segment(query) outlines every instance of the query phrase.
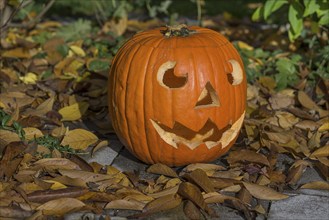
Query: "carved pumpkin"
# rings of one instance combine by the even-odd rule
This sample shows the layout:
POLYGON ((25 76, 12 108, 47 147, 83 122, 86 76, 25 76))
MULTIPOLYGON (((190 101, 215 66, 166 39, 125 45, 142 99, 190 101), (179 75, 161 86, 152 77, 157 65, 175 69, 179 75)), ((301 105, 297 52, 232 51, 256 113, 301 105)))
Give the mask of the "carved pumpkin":
POLYGON ((209 29, 193 26, 188 28, 182 25, 174 28, 160 28, 139 33, 133 37, 122 46, 113 60, 109 78, 109 104, 110 118, 116 134, 129 151, 146 163, 162 163, 172 166, 186 165, 190 163, 211 161, 223 154, 232 146, 236 139, 244 119, 246 103, 246 79, 243 64, 238 53, 232 44, 220 34, 209 29))

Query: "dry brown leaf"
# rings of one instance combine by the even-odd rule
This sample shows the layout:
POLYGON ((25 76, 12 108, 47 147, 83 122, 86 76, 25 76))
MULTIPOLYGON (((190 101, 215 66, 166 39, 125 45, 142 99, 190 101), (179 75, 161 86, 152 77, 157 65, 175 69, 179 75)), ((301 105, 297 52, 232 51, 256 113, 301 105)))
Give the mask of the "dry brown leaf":
POLYGON ((232 185, 234 186, 229 186, 224 188, 219 191, 222 192, 229 192, 236 193, 240 191, 241 190, 241 186, 239 185, 232 185))
POLYGON ((145 205, 145 203, 135 200, 127 200, 122 199, 118 200, 115 200, 108 203, 104 208, 105 209, 116 209, 133 210, 137 210, 142 211, 144 209, 145 205))
POLYGON ((109 146, 109 142, 106 140, 104 140, 100 142, 94 147, 93 148, 91 152, 91 156, 93 156, 95 152, 104 147, 109 146))
POLYGON ((269 166, 269 162, 267 158, 263 155, 259 153, 253 152, 255 151, 248 150, 242 149, 244 150, 233 151, 228 155, 227 160, 231 165, 238 162, 244 162, 244 161, 262 164, 263 165, 269 166))
POLYGON ((63 215, 69 212, 80 210, 86 207, 85 203, 84 203, 77 199, 71 198, 59 198, 61 199, 52 200, 41 205, 36 208, 36 210, 42 210, 43 214, 48 215, 62 216, 63 215))
POLYGON ((248 190, 245 189, 247 188, 241 188, 240 192, 238 194, 238 198, 245 204, 247 204, 251 206, 252 198, 252 196, 248 190))
POLYGON ((328 157, 329 155, 329 145, 327 145, 325 146, 320 148, 314 151, 310 156, 311 159, 314 159, 316 157, 328 157))
POLYGON ((146 213, 151 214, 149 213, 154 213, 171 209, 176 207, 181 204, 182 200, 180 196, 176 194, 171 194, 161 197, 160 197, 150 202, 144 207, 143 212, 146 213))
POLYGON ((185 178, 189 180, 189 181, 194 183, 204 190, 207 193, 215 191, 214 186, 212 182, 204 171, 200 169, 197 169, 188 174, 184 175, 185 178))
POLYGON ((53 95, 50 97, 42 103, 35 109, 29 109, 24 112, 24 115, 30 115, 43 116, 47 113, 53 109, 54 102, 55 100, 55 96, 53 95))
POLYGON ((152 165, 147 169, 147 172, 157 174, 163 175, 171 177, 178 177, 177 173, 172 169, 166 165, 159 163, 152 165))
POLYGON ((197 205, 197 206, 203 210, 208 211, 209 211, 209 209, 203 198, 202 194, 198 187, 191 183, 188 182, 184 182, 179 185, 178 194, 182 196, 182 197, 191 201, 197 205))
POLYGON ((39 190, 31 193, 27 195, 28 200, 32 202, 41 203, 48 202, 48 201, 57 199, 62 198, 73 198, 81 196, 86 193, 88 192, 88 190, 83 188, 71 187, 68 188, 55 190, 39 190))
POLYGON ((264 200, 279 200, 288 198, 289 196, 278 192, 268 187, 255 184, 251 183, 243 182, 243 184, 250 193, 250 194, 256 198, 264 200))
MULTIPOLYGON (((328 131, 329 129, 329 122, 327 122, 323 123, 319 128, 318 131, 321 132, 328 131)), ((327 121, 329 121, 329 118, 327 118, 327 121)))
POLYGON ((23 129, 25 133, 25 139, 28 141, 36 139, 34 138, 42 137, 43 135, 43 134, 39 129, 32 127, 25 127, 27 128, 23 128, 23 129))
POLYGON ((195 164, 191 164, 185 167, 184 170, 186 172, 191 172, 197 169, 201 169, 202 170, 209 176, 210 176, 216 171, 221 170, 225 170, 226 168, 222 166, 215 164, 197 163, 193 163, 195 164))
POLYGON ((224 171, 218 171, 213 174, 212 177, 219 178, 229 179, 240 180, 244 177, 241 175, 242 171, 240 170, 236 170, 230 169, 232 170, 224 171))
POLYGON ((35 170, 43 168, 45 168, 48 170, 66 169, 69 170, 80 170, 80 167, 76 164, 69 160, 65 158, 43 158, 45 159, 41 159, 35 162, 33 167, 30 167, 35 170))
POLYGON ((176 186, 169 188, 163 190, 155 193, 149 193, 146 195, 153 197, 153 198, 157 198, 165 196, 170 194, 174 194, 177 193, 179 186, 180 185, 176 185, 176 186))
POLYGON ((310 182, 305 184, 300 187, 302 189, 310 189, 325 190, 329 190, 329 184, 328 182, 320 181, 313 181, 315 182, 310 182))
POLYGON ((320 108, 304 91, 299 91, 297 96, 298 100, 302 106, 310 110, 315 110, 319 112, 321 118, 329 115, 329 111, 326 111, 320 108))
POLYGON ((234 197, 221 194, 217 192, 211 192, 213 193, 204 194, 203 196, 205 200, 205 201, 207 204, 214 203, 224 203, 225 200, 238 200, 238 199, 234 197))
POLYGON ((292 166, 290 168, 287 176, 286 181, 288 184, 293 185, 297 184, 297 183, 308 166, 312 166, 311 165, 308 161, 302 160, 296 160, 292 166))
POLYGON ((28 211, 21 209, 23 208, 17 207, 8 207, 0 206, 0 210, 1 210, 0 214, 0 218, 7 219, 25 219, 29 218, 32 214, 34 212, 30 211, 28 211))
POLYGON ((201 219, 201 213, 199 209, 195 206, 193 202, 189 201, 187 201, 184 207, 184 211, 185 215, 189 218, 187 219, 193 220, 197 220, 201 219))
POLYGON ((69 145, 71 148, 76 149, 84 150, 88 148, 91 145, 97 142, 98 141, 98 137, 91 132, 83 129, 75 129, 68 132, 67 133, 64 137, 61 143, 63 145, 69 145))
POLYGON ((90 172, 78 170, 74 170, 72 169, 68 170, 60 169, 59 172, 64 176, 66 176, 74 179, 78 178, 82 180, 86 183, 91 182, 96 182, 106 180, 114 179, 113 176, 109 175, 101 174, 90 172))
POLYGON ((1 150, 10 143, 13 142, 21 141, 20 140, 20 138, 17 133, 11 131, 5 130, 1 130, 0 135, 0 150, 1 150))

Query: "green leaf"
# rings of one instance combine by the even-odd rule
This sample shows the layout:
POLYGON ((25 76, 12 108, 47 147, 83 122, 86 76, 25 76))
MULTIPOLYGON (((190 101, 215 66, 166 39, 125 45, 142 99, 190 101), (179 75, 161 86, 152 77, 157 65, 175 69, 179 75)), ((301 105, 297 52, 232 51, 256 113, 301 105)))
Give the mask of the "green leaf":
POLYGON ((288 3, 288 1, 286 0, 267 0, 264 6, 264 19, 267 20, 270 15, 277 10, 283 6, 283 5, 288 3))
POLYGON ((254 12, 252 16, 252 21, 259 21, 263 15, 264 8, 262 7, 258 7, 254 12))
POLYGON ((298 2, 293 1, 289 8, 288 18, 291 26, 291 33, 289 33, 289 36, 290 40, 293 40, 297 38, 301 34, 303 27, 303 21, 302 19, 303 9, 302 5, 298 2))
POLYGON ((97 72, 104 71, 109 69, 109 62, 107 61, 98 60, 94 60, 90 62, 88 70, 89 69, 91 71, 97 72))
POLYGON ((280 90, 286 88, 289 84, 291 85, 295 83, 298 78, 295 63, 298 60, 302 58, 298 56, 296 56, 293 61, 287 58, 281 58, 275 63, 276 69, 278 72, 279 73, 275 75, 275 77, 277 84, 277 88, 280 90))
POLYGON ((92 31, 91 21, 79 19, 79 20, 66 26, 61 27, 58 32, 57 35, 65 39, 65 41, 75 41, 75 40, 87 38, 87 37, 92 31))
POLYGON ((58 53, 59 52, 60 53, 62 57, 66 57, 66 55, 67 55, 69 51, 69 47, 65 44, 61 45, 58 45, 56 49, 58 53))
POLYGON ((322 26, 327 25, 329 25, 329 11, 327 11, 327 13, 322 16, 319 21, 318 24, 322 26))
POLYGON ((320 6, 317 2, 316 0, 304 0, 303 3, 304 1, 305 10, 303 16, 304 17, 308 16, 316 12, 320 7, 320 6))

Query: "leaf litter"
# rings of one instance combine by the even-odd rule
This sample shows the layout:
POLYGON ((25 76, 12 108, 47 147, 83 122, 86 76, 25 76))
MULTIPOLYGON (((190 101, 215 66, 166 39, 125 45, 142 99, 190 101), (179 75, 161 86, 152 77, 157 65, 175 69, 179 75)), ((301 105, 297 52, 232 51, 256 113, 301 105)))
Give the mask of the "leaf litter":
MULTIPOLYGON (((308 70, 301 68, 300 81, 296 86, 279 90, 286 82, 278 81, 271 75, 258 76, 248 85, 247 114, 238 142, 227 154, 219 160, 220 164, 208 163, 198 163, 179 168, 171 168, 162 164, 150 165, 146 171, 152 176, 144 179, 137 173, 122 172, 108 164, 88 163, 80 155, 91 154, 110 144, 99 136, 114 133, 107 118, 106 80, 110 62, 116 50, 113 46, 121 43, 106 33, 110 31, 128 38, 135 32, 159 24, 154 20, 143 22, 122 19, 123 28, 108 21, 99 33, 90 36, 92 43, 69 31, 64 31, 73 27, 49 22, 40 23, 33 31, 23 33, 16 29, 8 29, 9 35, 28 39, 25 44, 18 44, 13 41, 1 42, 4 49, 1 53, 0 134, 0 218, 17 218, 59 216, 76 211, 90 211, 101 213, 103 209, 119 210, 136 210, 132 217, 141 218, 183 205, 185 215, 191 219, 198 219, 202 216, 215 216, 210 204, 215 203, 236 209, 248 219, 254 218, 256 213, 266 216, 266 208, 259 204, 261 200, 279 200, 289 198, 282 191, 286 189, 311 189, 328 190, 329 150, 329 106, 325 98, 329 88, 329 80, 318 76, 315 86, 306 86, 308 70), (307 167, 314 167, 325 181, 314 181, 300 185, 299 181, 307 167), (92 120, 97 128, 97 133, 80 125, 83 120, 92 120), (58 31, 52 38, 43 38, 37 33, 58 31), (290 158, 289 164, 282 165, 279 158, 281 154, 290 158)), ((289 53, 281 53, 270 58, 248 57, 248 68, 256 70, 269 62, 275 62, 277 72, 284 74, 285 65, 289 65, 298 72, 298 68, 289 62, 289 53)), ((228 27, 227 36, 232 39, 240 39, 237 43, 238 49, 250 53, 256 50, 251 41, 234 28, 228 27)), ((86 26, 90 25, 81 20, 75 26, 86 26)))

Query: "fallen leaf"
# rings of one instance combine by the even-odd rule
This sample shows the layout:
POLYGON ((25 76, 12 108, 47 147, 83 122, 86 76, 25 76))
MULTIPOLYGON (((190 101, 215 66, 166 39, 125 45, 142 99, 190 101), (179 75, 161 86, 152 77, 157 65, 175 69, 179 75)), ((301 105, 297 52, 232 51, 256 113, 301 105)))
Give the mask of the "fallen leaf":
POLYGON ((95 152, 104 147, 109 146, 109 142, 106 140, 104 140, 100 142, 94 147, 93 148, 91 152, 91 156, 93 156, 95 152))
POLYGON ((169 194, 171 195, 166 195, 162 197, 160 197, 150 202, 144 207, 143 212, 144 213, 151 214, 149 213, 154 213, 162 211, 169 210, 178 206, 182 201, 181 197, 179 195, 175 194, 169 194))
POLYGON ((38 81, 38 76, 34 73, 30 72, 28 73, 24 76, 19 77, 19 78, 23 83, 28 84, 36 84, 37 79, 38 81))
POLYGON ((71 187, 67 187, 69 188, 54 190, 53 189, 47 190, 40 190, 27 194, 27 197, 29 201, 39 203, 44 203, 49 201, 52 200, 63 198, 73 198, 81 196, 86 193, 88 192, 88 190, 83 188, 71 187))
POLYGON ((193 202, 189 201, 188 200, 184 206, 184 211, 185 215, 189 218, 187 219, 193 220, 197 220, 201 219, 201 213, 199 209, 195 206, 193 202))
POLYGON ((52 110, 55 99, 55 96, 52 96, 46 100, 42 103, 35 109, 29 109, 24 112, 25 115, 30 115, 43 116, 47 113, 52 110))
POLYGON ((230 196, 221 194, 217 192, 210 192, 212 193, 208 193, 203 195, 204 199, 204 200, 207 204, 214 203, 224 203, 225 200, 238 200, 237 198, 230 196))
POLYGON ((11 131, 0 129, 0 150, 2 149, 10 143, 12 142, 16 142, 20 141, 20 138, 17 133, 11 131))
POLYGON ((172 169, 166 165, 159 163, 155 164, 154 164, 150 166, 147 170, 147 172, 157 174, 163 175, 171 177, 178 177, 177 173, 172 169))
POLYGON ((145 205, 145 203, 135 200, 127 200, 122 199, 118 200, 115 200, 108 203, 104 208, 105 209, 118 209, 131 210, 135 210, 142 211, 144 209, 145 205))
POLYGON ((62 146, 68 145, 72 148, 78 150, 84 150, 88 148, 91 145, 97 142, 98 141, 98 137, 91 132, 83 129, 75 129, 68 132, 67 133, 64 137, 61 143, 62 146))
POLYGON ((25 127, 27 128, 23 128, 23 129, 25 133, 25 139, 28 141, 36 139, 34 138, 42 137, 43 135, 43 133, 38 129, 34 127, 25 127))
POLYGON ((194 183, 204 190, 207 193, 215 191, 214 187, 212 182, 204 171, 200 169, 197 169, 188 174, 184 175, 184 178, 188 179, 189 181, 194 183))
POLYGON ((329 129, 329 122, 327 122, 323 124, 318 128, 319 133, 320 132, 328 131, 329 129))
POLYGON ((174 194, 177 193, 178 189, 179 189, 179 185, 176 185, 176 186, 162 190, 162 191, 154 193, 149 193, 146 195, 153 197, 153 198, 157 198, 165 196, 170 194, 174 194))
POLYGON ((236 151, 231 151, 227 158, 228 163, 233 164, 237 162, 244 162, 244 161, 262 164, 263 165, 269 166, 269 162, 267 158, 263 155, 250 150, 240 150, 236 151))
POLYGON ((329 184, 328 182, 320 181, 313 181, 315 182, 310 182, 305 184, 300 187, 302 189, 310 189, 325 190, 329 190, 329 184))
POLYGON ((62 108, 58 110, 58 112, 62 117, 61 121, 74 121, 80 119, 84 115, 87 110, 89 106, 90 105, 86 102, 78 102, 73 104, 62 108))
POLYGON ((327 145, 325 146, 320 148, 314 151, 310 156, 311 159, 314 159, 316 157, 328 157, 329 155, 329 145, 327 145))
POLYGON ((209 176, 210 176, 216 171, 221 170, 225 170, 226 168, 222 166, 215 164, 198 163, 194 163, 189 165, 184 168, 184 171, 189 172, 191 172, 197 169, 201 169, 202 170, 209 176))
POLYGON ((208 212, 209 210, 209 209, 203 198, 202 194, 198 187, 191 183, 187 182, 184 182, 179 185, 178 194, 182 196, 182 197, 191 201, 195 204, 200 208, 208 212))
POLYGON ((70 46, 70 50, 74 52, 73 53, 81 57, 85 57, 86 55, 85 51, 80 47, 75 45, 71 45, 73 46, 70 46))
POLYGON ((43 158, 45 159, 41 159, 35 162, 33 167, 30 167, 35 170, 37 169, 44 168, 45 168, 49 170, 65 169, 72 170, 80 170, 80 167, 76 164, 69 160, 65 158, 43 158))
POLYGON ((246 182, 242 182, 243 184, 250 193, 250 194, 256 198, 264 200, 279 200, 288 198, 289 196, 278 192, 268 187, 255 184, 246 182))
POLYGON ((37 207, 36 210, 42 210, 43 214, 48 215, 62 216, 67 213, 80 210, 86 207, 85 203, 84 203, 77 199, 71 198, 59 198, 61 199, 57 199, 49 201, 37 207))

